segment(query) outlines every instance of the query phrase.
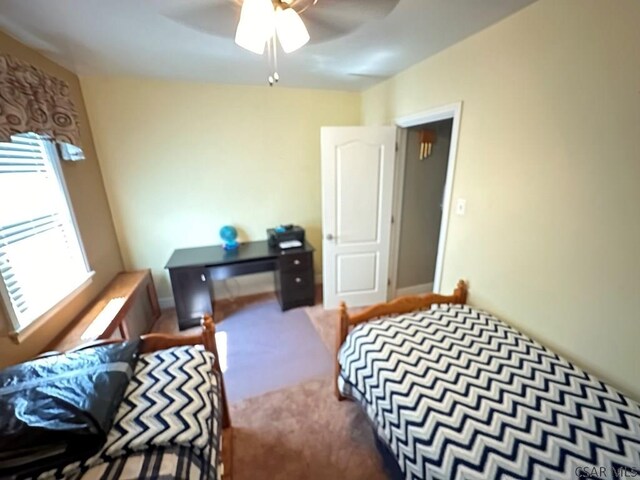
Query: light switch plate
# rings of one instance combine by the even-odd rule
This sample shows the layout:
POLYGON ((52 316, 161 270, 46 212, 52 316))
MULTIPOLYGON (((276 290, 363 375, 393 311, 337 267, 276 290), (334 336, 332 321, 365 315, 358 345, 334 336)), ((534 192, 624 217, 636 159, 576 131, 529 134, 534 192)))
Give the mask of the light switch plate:
POLYGON ((460 216, 461 216, 465 215, 466 211, 466 199, 462 198, 458 198, 460 199, 457 199, 456 208, 456 214, 460 216))

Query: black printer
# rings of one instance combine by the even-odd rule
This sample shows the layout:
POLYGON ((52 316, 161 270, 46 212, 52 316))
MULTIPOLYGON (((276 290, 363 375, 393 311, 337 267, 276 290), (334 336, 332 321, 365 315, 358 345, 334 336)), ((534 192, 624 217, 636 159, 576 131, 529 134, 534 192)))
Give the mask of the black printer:
POLYGON ((289 225, 282 225, 272 228, 267 229, 268 243, 270 247, 291 248, 295 248, 304 245, 305 239, 305 230, 300 226, 288 224, 289 225))

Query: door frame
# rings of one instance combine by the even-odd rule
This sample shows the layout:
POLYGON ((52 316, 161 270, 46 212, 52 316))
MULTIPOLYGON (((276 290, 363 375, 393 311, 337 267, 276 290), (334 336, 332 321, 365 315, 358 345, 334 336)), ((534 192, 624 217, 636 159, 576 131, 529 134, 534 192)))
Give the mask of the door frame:
POLYGON ((453 119, 449 154, 443 199, 442 214, 440 228, 433 288, 433 292, 440 293, 449 221, 451 213, 453 187, 462 109, 462 101, 396 118, 395 123, 398 128, 397 135, 398 147, 397 152, 392 211, 393 225, 391 233, 391 246, 389 270, 390 274, 389 290, 388 294, 389 298, 397 297, 397 289, 400 233, 402 221, 402 206, 404 191, 404 181, 407 145, 407 128, 448 119, 453 119))

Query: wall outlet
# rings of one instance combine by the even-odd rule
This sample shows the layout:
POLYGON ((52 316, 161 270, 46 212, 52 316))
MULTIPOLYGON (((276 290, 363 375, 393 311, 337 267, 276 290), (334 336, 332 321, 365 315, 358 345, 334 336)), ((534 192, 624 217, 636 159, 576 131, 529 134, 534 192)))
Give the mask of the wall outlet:
POLYGON ((456 214, 460 216, 461 216, 465 215, 466 211, 466 199, 462 198, 458 198, 460 199, 457 199, 456 208, 456 214))

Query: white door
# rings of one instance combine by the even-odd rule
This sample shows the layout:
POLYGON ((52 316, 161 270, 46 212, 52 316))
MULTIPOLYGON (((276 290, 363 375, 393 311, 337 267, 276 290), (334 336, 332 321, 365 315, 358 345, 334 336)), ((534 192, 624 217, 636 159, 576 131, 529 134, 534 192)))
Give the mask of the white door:
POLYGON ((340 301, 345 301, 349 307, 369 305, 387 300, 388 272, 396 138, 396 127, 322 127, 321 133, 323 232, 323 277, 324 307, 328 309, 338 307, 340 301))

